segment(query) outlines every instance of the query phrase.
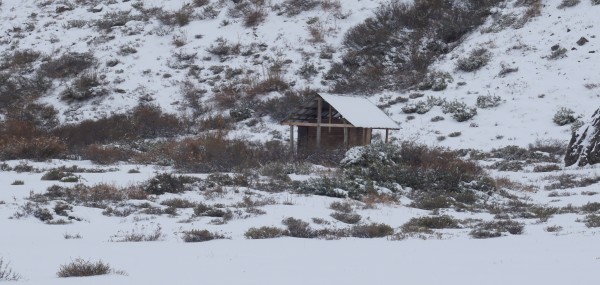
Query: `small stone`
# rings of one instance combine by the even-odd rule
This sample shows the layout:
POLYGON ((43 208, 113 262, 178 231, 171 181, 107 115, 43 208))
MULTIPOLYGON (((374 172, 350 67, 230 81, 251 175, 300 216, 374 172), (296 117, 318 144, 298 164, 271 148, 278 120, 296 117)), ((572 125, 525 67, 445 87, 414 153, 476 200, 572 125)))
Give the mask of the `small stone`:
POLYGON ((101 5, 98 5, 90 9, 90 11, 94 13, 98 13, 102 11, 104 7, 104 6, 100 4, 101 5))
POLYGON ((560 45, 558 44, 554 45, 551 47, 552 52, 553 51, 558 50, 560 47, 560 45))
POLYGON ((589 42, 585 37, 581 37, 576 43, 580 46, 582 46, 588 42, 589 42))

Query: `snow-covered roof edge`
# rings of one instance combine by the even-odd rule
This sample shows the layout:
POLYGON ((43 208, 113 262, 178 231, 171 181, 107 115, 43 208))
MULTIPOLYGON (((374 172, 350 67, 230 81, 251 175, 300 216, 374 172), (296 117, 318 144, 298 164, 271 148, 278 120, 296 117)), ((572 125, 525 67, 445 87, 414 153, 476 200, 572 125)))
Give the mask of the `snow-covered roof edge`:
POLYGON ((400 129, 400 126, 378 107, 365 97, 359 96, 353 96, 323 93, 317 94, 334 108, 351 124, 356 127, 378 129, 400 129))

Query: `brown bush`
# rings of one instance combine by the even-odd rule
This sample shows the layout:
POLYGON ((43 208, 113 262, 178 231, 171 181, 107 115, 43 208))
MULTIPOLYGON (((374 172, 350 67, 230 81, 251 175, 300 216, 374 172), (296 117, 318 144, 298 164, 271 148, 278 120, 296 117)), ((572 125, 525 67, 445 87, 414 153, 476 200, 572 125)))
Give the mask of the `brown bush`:
POLYGON ((277 238, 281 237, 285 235, 285 230, 275 227, 270 227, 265 226, 258 228, 254 228, 254 227, 247 230, 244 235, 247 239, 262 239, 277 238))
POLYGON ((244 18, 244 26, 249 27, 253 27, 257 26, 262 23, 265 19, 267 15, 262 9, 258 8, 257 8, 245 13, 244 18))
POLYGON ((0 95, 0 110, 5 110, 11 108, 23 108, 23 106, 30 104, 45 93, 51 85, 49 81, 38 73, 30 77, 11 72, 1 72, 0 75, 0 95))
POLYGON ((203 242, 212 240, 217 239, 223 239, 227 238, 223 235, 218 233, 211 232, 207 230, 200 230, 194 229, 192 230, 183 232, 183 238, 184 242, 203 242))
POLYGON ((0 70, 6 69, 10 69, 14 70, 29 66, 38 59, 40 58, 41 53, 30 49, 25 49, 23 50, 19 50, 15 51, 10 55, 4 58, 0 63, 0 70))
POLYGON ((57 273, 58 277, 63 277, 61 278, 70 277, 80 277, 89 276, 102 275, 110 273, 111 269, 109 265, 100 261, 94 263, 88 260, 85 260, 81 258, 78 258, 73 261, 69 263, 61 265, 57 273))
POLYGON ((96 97, 100 97, 108 94, 108 89, 102 88, 102 84, 97 74, 93 72, 81 74, 71 85, 61 93, 61 100, 70 101, 81 101, 90 99, 96 97))
POLYGON ((195 172, 224 172, 258 167, 260 165, 272 161, 279 161, 283 160, 287 157, 288 147, 277 141, 271 141, 263 144, 259 143, 248 142, 240 139, 228 140, 221 134, 207 134, 194 139, 191 138, 180 141, 170 141, 155 145, 150 151, 135 158, 137 162, 150 163, 157 163, 163 161, 169 161, 172 165, 181 170, 195 172))
POLYGON ((49 187, 42 197, 49 200, 62 200, 68 203, 78 205, 82 205, 99 208, 105 208, 108 204, 123 201, 127 199, 146 199, 148 195, 137 187, 118 188, 114 185, 103 183, 102 183, 91 186, 87 186, 82 184, 78 184, 73 187, 69 188, 56 185, 49 187))
POLYGON ((188 24, 192 20, 193 16, 193 8, 185 6, 174 12, 161 11, 158 16, 159 20, 164 24, 170 26, 184 26, 188 24))
POLYGON ((120 142, 130 142, 139 139, 144 139, 160 137, 171 137, 181 133, 184 129, 184 123, 174 115, 168 114, 164 114, 158 106, 148 105, 142 105, 133 109, 130 114, 120 114, 94 121, 90 120, 85 120, 78 124, 65 125, 55 129, 52 133, 66 141, 73 151, 77 152, 92 144, 104 144, 120 142))
POLYGON ((90 160, 95 163, 102 164, 112 164, 119 161, 127 161, 132 155, 130 151, 127 151, 117 147, 111 146, 104 146, 96 144, 93 144, 86 147, 85 148, 82 153, 82 158, 90 160))
POLYGON ((21 122, 8 122, 8 126, 3 133, 5 135, 0 138, 0 156, 3 160, 16 159, 30 159, 42 161, 52 158, 62 158, 66 154, 67 148, 66 144, 59 138, 51 135, 42 134, 33 126, 29 123, 21 122), (18 126, 22 126, 22 129, 18 129, 18 126))
POLYGON ((83 71, 91 67, 95 63, 95 59, 92 53, 65 53, 60 57, 49 61, 42 64, 40 67, 42 73, 41 74, 47 77, 52 78, 63 78, 78 75, 83 71))

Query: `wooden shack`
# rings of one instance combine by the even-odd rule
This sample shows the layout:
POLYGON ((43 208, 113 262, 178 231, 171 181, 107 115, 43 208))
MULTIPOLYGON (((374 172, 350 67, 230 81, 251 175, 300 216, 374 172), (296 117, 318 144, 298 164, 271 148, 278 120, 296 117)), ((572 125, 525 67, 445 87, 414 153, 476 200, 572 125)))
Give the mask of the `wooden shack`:
POLYGON ((384 129, 386 133, 385 141, 388 142, 389 130, 399 130, 399 125, 365 97, 355 96, 348 96, 320 93, 294 111, 281 123, 290 126, 290 139, 292 147, 294 146, 295 127, 297 127, 297 136, 296 145, 299 152, 316 148, 336 148, 366 145, 370 143, 374 129, 384 129))

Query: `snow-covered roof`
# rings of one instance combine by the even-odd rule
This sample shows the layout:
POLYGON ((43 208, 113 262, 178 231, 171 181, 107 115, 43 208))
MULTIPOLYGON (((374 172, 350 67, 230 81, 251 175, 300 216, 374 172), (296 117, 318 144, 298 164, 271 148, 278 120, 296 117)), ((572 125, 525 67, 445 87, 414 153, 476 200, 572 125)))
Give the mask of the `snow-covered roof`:
POLYGON ((399 125, 373 103, 365 97, 355 96, 345 96, 323 93, 319 93, 320 96, 336 110, 351 124, 356 127, 379 129, 400 129, 399 125))

